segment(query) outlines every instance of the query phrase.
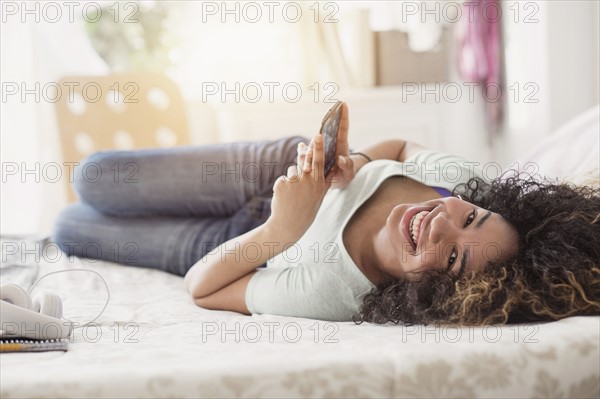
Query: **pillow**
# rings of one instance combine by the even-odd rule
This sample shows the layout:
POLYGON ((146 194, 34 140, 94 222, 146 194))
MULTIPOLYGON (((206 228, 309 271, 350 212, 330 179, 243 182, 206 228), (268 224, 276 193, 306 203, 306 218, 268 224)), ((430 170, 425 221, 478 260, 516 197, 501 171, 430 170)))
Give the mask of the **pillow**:
POLYGON ((600 105, 596 105, 591 109, 576 117, 559 128, 555 132, 517 160, 519 167, 523 171, 523 166, 528 162, 535 162, 539 169, 537 174, 550 178, 557 178, 562 181, 570 181, 582 184, 582 181, 588 181, 599 180, 600 148, 600 105))

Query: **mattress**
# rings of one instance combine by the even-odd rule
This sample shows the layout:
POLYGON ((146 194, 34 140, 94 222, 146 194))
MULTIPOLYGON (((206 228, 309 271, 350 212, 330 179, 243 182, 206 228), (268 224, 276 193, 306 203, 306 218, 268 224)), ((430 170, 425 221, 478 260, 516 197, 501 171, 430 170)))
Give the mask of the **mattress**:
MULTIPOLYGON (((598 398, 600 394, 600 317, 576 317, 550 323, 515 326, 466 327, 386 326, 322 321, 266 315, 245 316, 232 312, 204 310, 195 306, 185 291, 182 278, 158 271, 99 261, 64 257, 41 260, 38 275, 62 269, 86 268, 100 272, 109 287, 110 299, 106 310, 94 324, 75 330, 67 352, 3 353, 0 357, 0 396, 4 398, 31 397, 377 397, 469 398, 474 397, 561 397, 598 398)), ((82 323, 92 320, 108 298, 102 281, 92 273, 72 272, 49 276, 40 283, 41 288, 55 292, 63 298, 66 318, 82 323)))
MULTIPOLYGON (((332 322, 267 315, 246 316, 231 312, 204 310, 194 305, 184 288, 182 278, 159 271, 88 259, 68 258, 56 252, 47 251, 40 261, 30 265, 16 265, 0 270, 3 284, 15 282, 25 286, 33 282, 33 274, 40 276, 53 271, 83 268, 100 272, 109 287, 110 297, 105 311, 92 325, 75 330, 67 352, 5 353, 0 354, 0 398, 31 397, 321 397, 514 398, 537 397, 600 398, 600 317, 574 317, 555 322, 513 326, 453 327, 376 325, 332 322)), ((573 148, 568 145, 577 137, 580 142, 589 143, 588 137, 598 141, 599 107, 594 107, 524 156, 519 164, 535 161, 543 175, 562 178, 581 175, 592 166, 597 167, 598 154, 583 144, 584 154, 568 158, 561 155, 560 169, 551 169, 557 158, 554 149, 573 148)), ((105 304, 107 296, 103 282, 93 273, 72 272, 52 275, 43 280, 37 288, 53 291, 63 299, 65 317, 82 324, 94 318, 105 304)))

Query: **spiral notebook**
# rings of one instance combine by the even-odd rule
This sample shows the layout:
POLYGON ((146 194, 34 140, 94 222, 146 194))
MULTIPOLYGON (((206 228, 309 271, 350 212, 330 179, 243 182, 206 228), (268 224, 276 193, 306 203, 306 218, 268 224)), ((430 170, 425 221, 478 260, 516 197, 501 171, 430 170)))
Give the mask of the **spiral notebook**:
POLYGON ((16 338, 0 338, 0 353, 11 352, 32 352, 55 351, 67 351, 69 341, 66 339, 40 340, 16 338))

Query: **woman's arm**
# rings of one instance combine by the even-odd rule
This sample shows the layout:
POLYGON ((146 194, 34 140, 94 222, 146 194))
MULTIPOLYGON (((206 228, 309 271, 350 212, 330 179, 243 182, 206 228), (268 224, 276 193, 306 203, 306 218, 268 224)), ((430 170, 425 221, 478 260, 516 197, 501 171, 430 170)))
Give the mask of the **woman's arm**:
MULTIPOLYGON (((418 152, 427 148, 416 143, 402 140, 386 140, 359 150, 368 156, 373 160, 387 159, 388 160, 396 160, 400 162, 403 162, 418 152)), ((369 161, 361 155, 358 154, 354 155, 349 155, 354 168, 355 173, 369 161)))
POLYGON ((324 179, 324 149, 323 138, 317 134, 314 139, 314 145, 307 153, 303 169, 297 169, 295 165, 289 167, 287 176, 280 176, 274 183, 270 217, 264 224, 242 235, 225 242, 199 260, 186 274, 184 282, 188 291, 200 306, 199 299, 219 296, 229 285, 235 285, 236 301, 236 309, 244 308, 240 287, 245 289, 249 278, 245 279, 243 284, 236 282, 253 271, 268 260, 282 252, 290 245, 296 242, 312 224, 324 197, 331 184, 324 179))
MULTIPOLYGON (((386 140, 360 150, 360 151, 370 156, 373 160, 380 159, 396 160, 400 162, 403 162, 418 151, 425 149, 426 148, 416 143, 397 139, 398 140, 386 140)), ((356 155, 352 156, 356 158, 356 155)))
POLYGON ((276 232, 271 229, 269 224, 263 224, 248 232, 232 239, 222 244, 206 255, 192 266, 185 276, 184 281, 188 292, 196 299, 208 296, 246 275, 264 263, 284 250, 286 244, 295 242, 295 237, 287 237, 280 232, 276 232))

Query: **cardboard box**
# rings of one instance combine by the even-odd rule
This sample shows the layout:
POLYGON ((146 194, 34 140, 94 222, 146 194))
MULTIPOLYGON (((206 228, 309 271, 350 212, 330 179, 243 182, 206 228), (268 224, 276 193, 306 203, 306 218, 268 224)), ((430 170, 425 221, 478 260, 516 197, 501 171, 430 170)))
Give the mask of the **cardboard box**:
POLYGON ((447 82, 449 78, 450 66, 449 48, 450 44, 450 33, 449 29, 444 29, 441 42, 433 51, 414 53, 410 48, 408 42, 408 34, 397 30, 375 32, 376 76, 376 86, 400 85, 404 83, 418 83, 447 82))

